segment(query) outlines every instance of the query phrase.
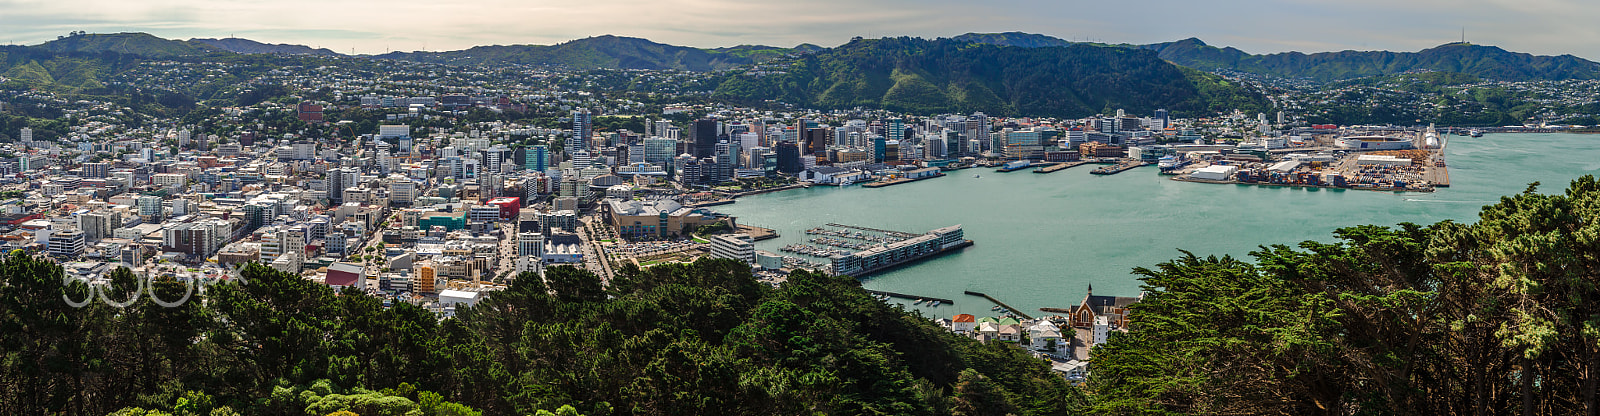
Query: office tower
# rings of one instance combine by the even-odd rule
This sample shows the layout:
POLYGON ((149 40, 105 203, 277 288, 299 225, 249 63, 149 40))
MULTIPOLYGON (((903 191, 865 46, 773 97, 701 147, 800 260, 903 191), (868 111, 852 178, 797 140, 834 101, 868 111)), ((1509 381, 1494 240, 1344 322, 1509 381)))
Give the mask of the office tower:
POLYGON ((892 118, 887 120, 884 136, 891 140, 905 140, 905 126, 903 120, 899 118, 892 118))
POLYGON ((574 110, 572 114, 572 137, 570 150, 585 149, 589 147, 592 134, 593 134, 593 115, 587 110, 574 110))
POLYGON ((813 128, 806 131, 803 152, 810 154, 817 154, 825 152, 829 143, 828 136, 830 130, 823 128, 813 128))
POLYGON ((790 174, 798 173, 802 170, 800 158, 800 150, 797 144, 792 142, 782 142, 773 147, 777 160, 777 168, 779 172, 790 174))
POLYGON ((692 155, 697 158, 713 157, 715 153, 715 149, 718 139, 718 123, 717 119, 707 118, 697 120, 692 127, 691 134, 693 138, 693 151, 692 155))
POLYGON ((548 148, 546 145, 536 145, 525 149, 526 153, 525 158, 525 169, 538 172, 541 172, 549 168, 550 164, 548 148))
POLYGON ((33 133, 32 129, 27 127, 20 128, 19 137, 19 141, 26 145, 31 145, 33 138, 33 133))
POLYGON ((143 195, 136 198, 136 205, 139 215, 148 223, 158 223, 164 220, 164 216, 162 198, 157 196, 143 195))
MULTIPOLYGON (((989 122, 985 114, 981 112, 977 112, 967 118, 966 123, 966 138, 970 140, 979 140, 984 143, 988 142, 990 138, 989 132, 990 128, 989 122)), ((980 153, 985 149, 977 148, 965 149, 971 153, 980 153)))

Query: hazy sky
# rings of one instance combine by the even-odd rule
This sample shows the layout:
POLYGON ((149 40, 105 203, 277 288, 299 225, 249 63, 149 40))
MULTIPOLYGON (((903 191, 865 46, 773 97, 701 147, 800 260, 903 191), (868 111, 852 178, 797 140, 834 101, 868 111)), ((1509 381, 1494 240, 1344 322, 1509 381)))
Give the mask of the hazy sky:
POLYGON ((1600 24, 1600 2, 1571 0, 1240 0, 1222 2, 1154 0, 1087 1, 1075 0, 984 1, 916 0, 826 0, 806 2, 755 0, 597 0, 575 1, 525 0, 481 0, 461 2, 427 0, 0 0, 0 42, 35 45, 77 29, 95 33, 140 31, 175 39, 236 36, 272 43, 295 43, 366 54, 397 50, 450 50, 490 44, 548 44, 603 34, 642 37, 665 43, 702 47, 756 44, 791 46, 804 42, 833 47, 855 36, 952 36, 968 32, 1026 31, 1069 39, 1122 43, 1150 43, 1197 37, 1215 46, 1234 46, 1249 52, 1368 50, 1413 51, 1460 39, 1463 26, 1469 41, 1535 54, 1569 54, 1600 60, 1600 24))

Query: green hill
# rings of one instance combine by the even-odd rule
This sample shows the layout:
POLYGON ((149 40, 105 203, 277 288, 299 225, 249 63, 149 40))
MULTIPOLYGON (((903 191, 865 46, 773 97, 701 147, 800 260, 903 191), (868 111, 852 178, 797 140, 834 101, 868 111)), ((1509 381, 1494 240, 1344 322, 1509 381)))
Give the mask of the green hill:
MULTIPOLYGON (((404 301, 385 308, 382 300, 354 289, 336 293, 330 287, 253 263, 240 269, 241 280, 212 286, 175 308, 159 307, 152 299, 178 300, 186 289, 171 279, 157 280, 146 295, 119 309, 96 300, 78 309, 61 299, 84 299, 92 293, 80 285, 62 285, 60 265, 17 253, 0 260, 0 301, 23 313, 0 314, 0 327, 21 336, 1 338, 0 413, 102 415, 132 406, 176 414, 321 415, 346 410, 364 415, 473 415, 525 415, 546 414, 567 405, 587 415, 869 415, 1010 414, 1021 415, 1068 415, 1084 404, 1082 393, 1028 352, 1003 342, 984 343, 949 332, 926 318, 875 300, 852 278, 799 272, 775 289, 754 279, 748 266, 729 260, 701 260, 691 264, 624 268, 605 285, 595 274, 570 267, 551 267, 543 275, 523 273, 506 290, 491 292, 474 306, 458 305, 453 318, 443 318, 404 301)), ((143 287, 127 269, 118 269, 104 291, 115 300, 143 287)))
POLYGON ((862 40, 732 76, 716 89, 717 97, 753 103, 770 99, 819 108, 878 108, 921 113, 982 111, 991 114, 1083 117, 1119 108, 1141 114, 1163 107, 1176 112, 1200 113, 1238 108, 1247 110, 1265 108, 1266 99, 1218 77, 1181 68, 1160 59, 1153 51, 1074 44, 1062 47, 1032 48, 994 46, 953 39, 888 38, 862 40))
POLYGON ((89 53, 112 52, 122 54, 128 54, 154 58, 167 58, 183 56, 209 55, 227 52, 220 48, 202 43, 163 39, 146 33, 117 33, 113 34, 80 34, 64 37, 35 46, 48 51, 62 53, 84 52, 89 53))
POLYGON ((790 53, 790 49, 762 46, 740 46, 728 48, 702 49, 657 43, 644 39, 606 35, 570 41, 555 45, 533 45, 481 46, 459 51, 437 52, 397 52, 372 56, 376 58, 459 65, 513 64, 555 66, 576 69, 630 69, 710 71, 727 69, 774 59, 790 53))
POLYGON ((248 39, 234 38, 211 39, 207 38, 194 38, 187 42, 210 45, 226 51, 243 54, 275 54, 334 56, 341 54, 325 48, 312 48, 304 45, 282 44, 268 44, 248 39))
POLYGON ((1194 38, 1179 41, 1140 46, 1158 52, 1161 58, 1178 64, 1205 71, 1230 70, 1288 78, 1300 78, 1326 82, 1373 76, 1390 75, 1420 70, 1461 73, 1487 79, 1510 81, 1587 79, 1600 79, 1600 64, 1570 55, 1542 56, 1507 51, 1497 47, 1458 43, 1451 43, 1417 52, 1349 51, 1306 54, 1298 52, 1253 55, 1231 47, 1217 48, 1194 38))
POLYGON ((1001 33, 968 33, 951 38, 953 40, 965 42, 988 44, 1000 46, 1030 47, 1047 47, 1068 46, 1076 43, 1047 35, 1033 34, 1021 32, 1005 32, 1001 33))

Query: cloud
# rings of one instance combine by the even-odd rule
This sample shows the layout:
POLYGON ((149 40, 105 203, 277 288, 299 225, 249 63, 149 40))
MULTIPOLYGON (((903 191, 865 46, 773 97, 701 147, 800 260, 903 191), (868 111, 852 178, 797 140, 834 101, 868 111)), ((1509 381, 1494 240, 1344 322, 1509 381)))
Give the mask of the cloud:
POLYGON ((603 34, 642 37, 661 42, 704 47, 762 44, 785 46, 806 43, 835 46, 855 36, 952 36, 967 32, 1027 31, 1070 39, 1120 43, 1150 43, 1197 37, 1217 46, 1234 46, 1256 54, 1296 50, 1311 52, 1351 49, 1417 50, 1456 40, 1465 26, 1468 40, 1522 52, 1600 57, 1600 49, 1587 41, 1600 36, 1600 29, 1587 23, 1600 15, 1600 4, 1573 0, 1237 0, 1222 2, 1155 0, 1115 2, 1072 0, 1005 0, 986 2, 943 0, 823 0, 806 2, 759 0, 592 0, 580 2, 544 0, 480 0, 472 2, 442 2, 435 0, 283 0, 267 2, 248 0, 164 0, 121 2, 98 0, 0 0, 0 39, 35 45, 75 29, 96 32, 144 31, 170 38, 241 36, 272 43, 296 43, 362 53, 381 53, 388 50, 444 50, 494 44, 549 44, 603 34))

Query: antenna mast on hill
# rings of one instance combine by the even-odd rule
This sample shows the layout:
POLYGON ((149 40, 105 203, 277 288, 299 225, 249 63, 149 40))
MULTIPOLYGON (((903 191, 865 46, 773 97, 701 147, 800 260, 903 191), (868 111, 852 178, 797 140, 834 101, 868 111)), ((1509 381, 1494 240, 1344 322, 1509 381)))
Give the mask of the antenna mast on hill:
POLYGON ((1461 43, 1463 44, 1467 43, 1465 41, 1465 32, 1464 25, 1461 30, 1461 43))

